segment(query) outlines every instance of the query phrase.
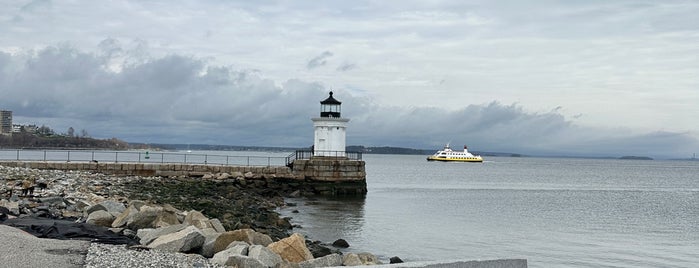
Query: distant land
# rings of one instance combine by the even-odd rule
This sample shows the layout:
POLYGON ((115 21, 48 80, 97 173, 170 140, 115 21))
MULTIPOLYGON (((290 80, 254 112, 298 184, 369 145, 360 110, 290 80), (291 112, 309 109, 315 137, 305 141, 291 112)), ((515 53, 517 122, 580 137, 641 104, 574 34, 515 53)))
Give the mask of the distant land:
POLYGON ((653 160, 653 158, 645 156, 623 156, 618 159, 627 160, 653 160))

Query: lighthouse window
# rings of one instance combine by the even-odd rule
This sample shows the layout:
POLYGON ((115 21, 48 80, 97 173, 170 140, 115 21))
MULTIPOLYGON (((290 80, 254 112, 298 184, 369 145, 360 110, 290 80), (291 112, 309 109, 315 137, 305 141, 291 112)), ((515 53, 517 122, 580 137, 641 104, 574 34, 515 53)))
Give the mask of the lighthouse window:
POLYGON ((339 127, 338 127, 335 129, 339 130, 339 127))

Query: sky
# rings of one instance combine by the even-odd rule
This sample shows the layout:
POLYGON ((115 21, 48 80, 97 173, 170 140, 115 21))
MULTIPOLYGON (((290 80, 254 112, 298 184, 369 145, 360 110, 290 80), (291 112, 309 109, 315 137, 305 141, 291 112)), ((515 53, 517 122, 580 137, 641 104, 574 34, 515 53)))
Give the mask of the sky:
POLYGON ((630 1, 492 1, 213 1, 50 1, 0 1, 0 109, 13 111, 14 123, 46 125, 59 132, 86 130, 94 138, 116 137, 131 142, 303 147, 313 145, 312 117, 318 117, 320 103, 331 89, 342 103, 342 116, 350 119, 347 131, 347 145, 410 147, 435 150, 449 142, 456 148, 463 144, 476 151, 510 152, 534 155, 605 156, 641 155, 662 158, 690 157, 699 150, 699 15, 699 1, 630 1))

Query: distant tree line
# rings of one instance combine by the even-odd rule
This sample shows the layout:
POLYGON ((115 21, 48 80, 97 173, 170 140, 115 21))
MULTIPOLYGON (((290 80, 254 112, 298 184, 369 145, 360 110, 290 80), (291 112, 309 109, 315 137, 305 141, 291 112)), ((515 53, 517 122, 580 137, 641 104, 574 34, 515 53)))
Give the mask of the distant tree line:
POLYGON ((124 149, 128 149, 129 145, 127 142, 115 138, 107 139, 95 139, 90 137, 85 129, 81 130, 80 135, 76 135, 74 128, 70 127, 66 133, 60 134, 56 134, 54 130, 46 126, 41 127, 31 126, 21 126, 20 131, 9 135, 0 135, 0 148, 49 148, 72 149, 112 149, 117 150, 124 149))

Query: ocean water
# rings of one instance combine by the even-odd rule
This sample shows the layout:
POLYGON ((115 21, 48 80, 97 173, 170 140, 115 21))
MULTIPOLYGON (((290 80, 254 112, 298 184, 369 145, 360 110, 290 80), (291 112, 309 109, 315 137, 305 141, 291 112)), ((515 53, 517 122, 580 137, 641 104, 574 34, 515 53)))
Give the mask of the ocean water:
POLYGON ((406 261, 478 260, 501 258, 526 258, 530 267, 699 267, 699 161, 663 161, 487 157, 484 163, 449 163, 427 162, 424 156, 392 155, 364 155, 369 193, 364 198, 299 198, 286 200, 298 206, 279 209, 283 215, 292 217, 292 223, 302 226, 294 230, 314 240, 330 243, 340 238, 347 240, 351 246, 348 251, 374 253, 384 262, 394 255, 406 261))

